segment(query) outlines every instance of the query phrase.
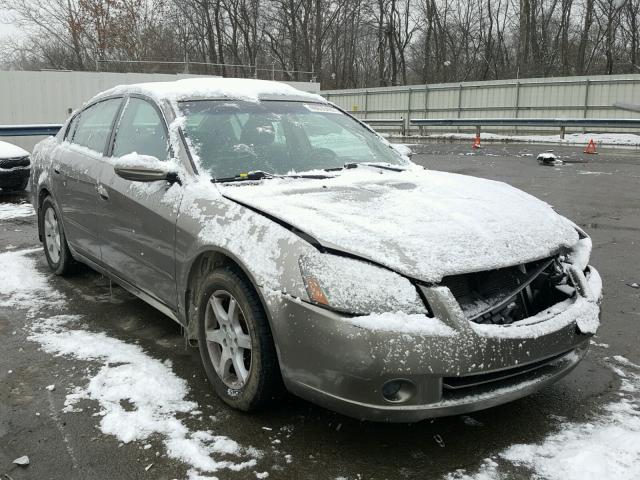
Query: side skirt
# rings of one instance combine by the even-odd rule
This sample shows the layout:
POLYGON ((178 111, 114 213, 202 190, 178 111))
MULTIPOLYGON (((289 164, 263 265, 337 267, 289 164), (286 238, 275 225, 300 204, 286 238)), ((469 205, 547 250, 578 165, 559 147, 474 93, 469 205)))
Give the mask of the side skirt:
POLYGON ((78 261, 85 264, 94 270, 104 275, 112 280, 130 293, 141 299, 167 316, 181 325, 184 325, 178 318, 175 311, 153 296, 140 289, 134 285, 122 279, 115 274, 95 262, 71 247, 73 257, 78 261))

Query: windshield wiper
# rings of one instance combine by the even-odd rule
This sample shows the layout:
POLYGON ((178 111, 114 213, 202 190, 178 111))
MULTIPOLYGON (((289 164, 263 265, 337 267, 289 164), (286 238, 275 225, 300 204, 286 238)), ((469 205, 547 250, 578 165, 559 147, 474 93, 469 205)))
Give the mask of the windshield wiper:
POLYGON ((276 175, 263 171, 259 170, 246 173, 241 173, 235 176, 229 177, 212 178, 211 181, 214 183, 222 183, 244 181, 253 181, 265 179, 272 178, 276 177, 276 175))
POLYGON ((388 165, 369 162, 351 162, 349 163, 345 163, 342 167, 338 167, 323 169, 328 172, 337 171, 347 169, 352 169, 357 168, 360 166, 366 166, 383 169, 384 170, 388 170, 398 172, 404 171, 405 170, 399 167, 395 167, 388 165))
POLYGON ((346 169, 350 169, 357 168, 363 162, 352 162, 348 163, 343 164, 343 166, 339 167, 325 168, 324 171, 331 172, 336 171, 340 171, 346 169))
POLYGON ((316 174, 293 174, 287 175, 275 174, 259 170, 246 173, 241 173, 232 177, 211 178, 212 183, 222 183, 246 181, 254 181, 275 178, 292 178, 315 179, 327 179, 332 177, 328 175, 316 174))

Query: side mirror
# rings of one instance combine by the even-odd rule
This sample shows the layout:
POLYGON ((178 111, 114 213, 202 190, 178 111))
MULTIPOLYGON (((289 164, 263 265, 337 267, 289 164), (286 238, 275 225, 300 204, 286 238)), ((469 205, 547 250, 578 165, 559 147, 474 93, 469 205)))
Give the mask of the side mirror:
POLYGON ((413 152, 410 147, 404 144, 393 144, 392 142, 391 146, 395 151, 401 155, 411 158, 413 156, 413 152))
POLYGON ((155 157, 151 156, 133 154, 129 154, 119 158, 114 165, 114 172, 122 178, 132 181, 143 182, 166 181, 170 183, 180 183, 179 176, 166 162, 162 162, 155 157))

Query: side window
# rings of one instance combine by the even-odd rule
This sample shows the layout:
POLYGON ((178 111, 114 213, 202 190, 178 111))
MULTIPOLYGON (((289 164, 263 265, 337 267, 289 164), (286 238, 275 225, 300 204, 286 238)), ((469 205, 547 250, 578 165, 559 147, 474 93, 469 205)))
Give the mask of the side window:
POLYGON ((110 99, 98 103, 91 106, 81 112, 72 138, 73 143, 83 146, 102 154, 107 141, 110 135, 113 120, 121 102, 121 99, 110 99))
POLYGON ((131 153, 153 156, 161 160, 168 160, 168 144, 163 121, 153 106, 145 100, 134 98, 130 98, 118 123, 113 150, 113 156, 119 157, 131 153))
POLYGON ((77 114, 72 120, 69 125, 65 136, 65 140, 71 142, 73 141, 73 137, 77 128, 79 122, 80 116, 80 114, 77 114))

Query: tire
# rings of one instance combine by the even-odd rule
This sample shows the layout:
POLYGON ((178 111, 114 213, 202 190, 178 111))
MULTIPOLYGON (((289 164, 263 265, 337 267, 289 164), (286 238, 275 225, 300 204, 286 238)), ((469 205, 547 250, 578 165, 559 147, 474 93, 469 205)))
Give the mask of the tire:
POLYGON ((62 276, 71 272, 75 263, 69 249, 58 209, 51 196, 47 196, 42 203, 39 213, 39 227, 42 234, 42 241, 48 265, 55 274, 62 276))
POLYGON ((222 267, 208 273, 200 280, 197 301, 198 343, 202 361, 208 378, 218 396, 231 407, 244 411, 252 411, 262 408, 272 401, 281 397, 284 391, 276 352, 268 321, 257 294, 243 274, 231 267, 222 267), (233 318, 229 320, 231 299, 236 300, 233 318), (226 324, 218 319, 225 316, 220 313, 226 313, 226 324), (227 355, 223 363, 222 359, 225 347, 227 355), (250 341, 250 349, 246 350, 247 341, 250 341))

